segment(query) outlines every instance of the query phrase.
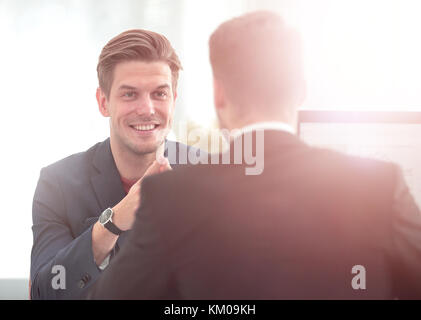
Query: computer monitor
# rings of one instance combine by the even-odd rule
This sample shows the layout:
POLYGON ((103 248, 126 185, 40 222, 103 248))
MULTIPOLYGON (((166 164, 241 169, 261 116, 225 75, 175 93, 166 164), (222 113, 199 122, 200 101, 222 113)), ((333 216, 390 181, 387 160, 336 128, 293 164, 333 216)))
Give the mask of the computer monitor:
POLYGON ((397 163, 401 166, 405 179, 414 198, 420 209, 421 207, 421 112, 387 112, 355 111, 301 110, 299 113, 298 134, 303 141, 310 145, 320 147, 333 149, 345 153, 364 157, 368 157, 397 163))

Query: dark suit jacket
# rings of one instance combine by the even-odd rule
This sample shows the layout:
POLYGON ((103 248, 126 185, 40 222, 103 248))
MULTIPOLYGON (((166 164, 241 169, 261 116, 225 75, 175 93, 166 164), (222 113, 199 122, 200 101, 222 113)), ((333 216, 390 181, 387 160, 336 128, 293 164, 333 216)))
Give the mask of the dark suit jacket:
MULTIPOLYGON (((106 208, 114 206, 126 196, 111 152, 109 139, 95 145, 85 152, 73 155, 42 169, 33 200, 33 244, 31 256, 31 299, 80 299, 84 297, 89 286, 97 279, 101 272, 94 261, 92 249, 92 239, 91 235, 93 224, 97 221, 99 216, 106 208), (54 265, 62 265, 65 269, 65 290, 57 290, 53 289, 51 282, 55 275, 52 271, 54 265)), ((170 154, 169 161, 175 170, 177 167, 179 152, 171 152, 175 149, 181 153, 198 150, 175 142, 166 141, 166 155, 170 154)), ((113 254, 115 254, 127 236, 127 232, 120 236, 113 254)))
POLYGON ((187 166, 179 170, 145 179, 142 188, 142 204, 127 244, 92 289, 90 298, 97 299, 372 299, 421 298, 421 214, 409 192, 397 166, 390 163, 348 156, 332 151, 309 147, 290 134, 278 131, 265 131, 265 166, 262 175, 245 176, 244 165, 187 166), (354 290, 351 283, 363 284, 361 271, 352 274, 353 266, 365 267, 365 289, 354 290))

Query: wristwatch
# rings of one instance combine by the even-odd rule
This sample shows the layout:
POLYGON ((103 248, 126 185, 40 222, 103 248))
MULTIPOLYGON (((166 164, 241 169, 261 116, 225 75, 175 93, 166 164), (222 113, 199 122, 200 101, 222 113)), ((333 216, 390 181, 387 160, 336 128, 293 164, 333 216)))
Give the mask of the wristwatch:
POLYGON ((99 217, 99 223, 104 227, 110 231, 112 233, 116 235, 120 235, 123 231, 121 230, 113 223, 112 218, 114 214, 113 210, 111 208, 107 208, 99 217))

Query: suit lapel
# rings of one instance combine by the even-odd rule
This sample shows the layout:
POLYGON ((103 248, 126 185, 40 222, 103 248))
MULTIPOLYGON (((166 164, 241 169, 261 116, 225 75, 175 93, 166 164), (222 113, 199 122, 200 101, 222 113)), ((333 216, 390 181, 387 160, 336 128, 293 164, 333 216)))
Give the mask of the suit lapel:
MULTIPOLYGON (((109 138, 101 143, 94 156, 93 161, 93 166, 97 169, 97 173, 91 177, 91 182, 101 209, 101 212, 107 208, 112 208, 126 196, 114 159, 112 155, 109 138)), ((127 236, 127 232, 122 233, 117 240, 117 246, 119 249, 127 236)))
POLYGON ((104 210, 109 207, 113 207, 125 197, 125 192, 123 188, 122 183, 111 152, 110 143, 109 139, 108 139, 101 143, 95 153, 93 160, 93 164, 97 170, 97 174, 94 174, 91 178, 92 185, 101 209, 104 210))

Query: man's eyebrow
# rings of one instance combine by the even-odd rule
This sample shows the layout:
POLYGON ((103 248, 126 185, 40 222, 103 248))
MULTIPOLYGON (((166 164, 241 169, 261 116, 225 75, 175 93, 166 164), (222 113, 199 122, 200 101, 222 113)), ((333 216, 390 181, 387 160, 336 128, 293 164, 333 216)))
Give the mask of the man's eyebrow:
POLYGON ((168 84, 165 84, 158 86, 157 89, 170 89, 170 85, 168 84))
MULTIPOLYGON (((117 89, 120 90, 137 90, 137 88, 132 86, 126 85, 122 85, 117 89)), ((155 89, 157 90, 162 89, 170 89, 170 85, 168 84, 163 84, 159 86, 155 89)))
POLYGON ((127 85, 122 85, 117 89, 120 90, 136 90, 137 88, 127 85))

